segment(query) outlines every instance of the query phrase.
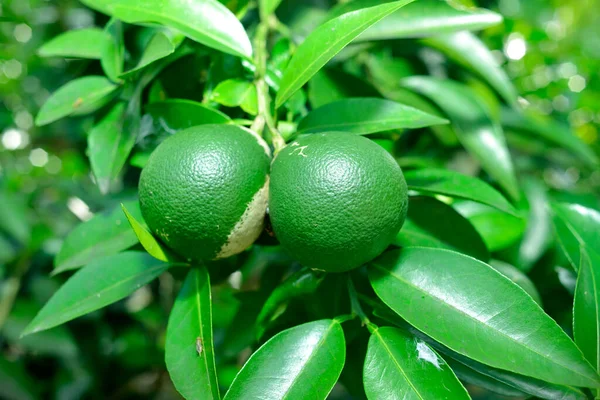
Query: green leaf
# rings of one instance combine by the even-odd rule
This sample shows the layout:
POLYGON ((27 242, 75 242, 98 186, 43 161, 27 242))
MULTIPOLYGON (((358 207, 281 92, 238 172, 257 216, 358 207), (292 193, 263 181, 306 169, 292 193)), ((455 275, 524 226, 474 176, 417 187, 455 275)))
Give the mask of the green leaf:
POLYGON ((402 85, 425 95, 430 98, 448 115, 460 141, 469 153, 481 163, 483 169, 500 184, 513 199, 519 199, 519 190, 511 157, 508 151, 502 128, 492 118, 480 99, 466 86, 457 82, 422 76, 416 76, 404 79, 402 85))
POLYGON ((388 306, 418 329, 457 352, 494 367, 503 369, 559 384, 590 387, 600 387, 600 378, 565 332, 518 286, 486 264, 470 257, 447 250, 424 248, 406 248, 388 252, 371 263, 369 270, 369 278, 376 293, 388 306))
POLYGON ((365 391, 369 399, 470 399, 466 390, 458 380, 451 369, 439 355, 425 343, 415 339, 396 328, 390 327, 382 327, 373 331, 370 337, 364 367, 363 376, 365 391))
POLYGON ((251 59, 252 53, 252 47, 249 39, 240 21, 222 4, 215 0, 196 0, 192 2, 185 0, 147 0, 143 2, 136 0, 121 0, 112 6, 112 10, 115 16, 129 23, 155 22, 179 31, 191 39, 212 48, 231 54, 251 59))
POLYGON ((165 359, 171 380, 178 391, 187 399, 198 399, 215 400, 220 399, 215 363, 212 330, 212 306, 210 282, 208 272, 204 267, 194 267, 188 274, 176 299, 168 320, 165 348, 165 359))
MULTIPOLYGON (((92 219, 78 225, 66 238, 55 260, 54 274, 80 267, 102 257, 115 254, 132 246, 137 243, 137 238, 131 230, 119 206, 95 215, 92 219)), ((141 212, 137 200, 125 203, 134 216, 141 218, 141 212)))
POLYGON ((257 114, 257 95, 256 86, 251 82, 240 79, 229 79, 219 83, 213 91, 212 94, 211 99, 220 104, 230 107, 234 107, 241 106, 243 110, 250 114, 255 115, 257 114))
POLYGON ((288 302, 292 299, 315 292, 324 278, 324 275, 308 268, 303 268, 290 276, 283 282, 273 290, 265 302, 256 320, 256 324, 258 331, 256 336, 260 339, 264 333, 270 322, 283 313, 288 302))
MULTIPOLYGON (((465 30, 480 30, 502 22, 502 16, 489 10, 460 8, 453 7, 447 0, 420 0, 402 9, 395 12, 365 31, 357 40, 364 41, 388 39, 397 39, 411 37, 423 37, 465 30)), ((327 18, 332 18, 360 7, 367 3, 378 3, 378 0, 356 0, 349 2, 343 3, 331 11, 327 18)))
POLYGON ((2 205, 0 208, 0 232, 4 232, 11 236, 22 244, 28 244, 31 238, 31 227, 28 218, 29 211, 25 198, 18 194, 8 191, 0 190, 0 204, 2 205))
POLYGON ((492 260, 489 265, 497 271, 518 285, 526 292, 530 295, 535 302, 542 306, 542 300, 535 286, 528 276, 521 271, 517 268, 505 262, 497 260, 492 260))
POLYGON ((71 115, 80 115, 90 113, 95 111, 107 103, 118 87, 102 76, 89 76, 73 80, 60 88, 47 100, 41 108, 36 118, 35 122, 37 126, 43 126, 62 118, 71 115))
POLYGON ((508 385, 500 381, 480 373, 451 358, 447 357, 446 360, 451 369, 462 382, 479 387, 503 396, 514 397, 527 397, 527 393, 523 392, 508 385))
POLYGON ((487 248, 492 252, 506 248, 519 240, 525 231, 526 223, 524 219, 514 216, 485 205, 468 201, 462 201, 453 203, 453 207, 462 215, 470 221, 484 241, 487 248))
POLYGON ((488 205, 510 214, 517 215, 517 211, 504 197, 504 196, 482 180, 445 169, 428 168, 408 171, 404 173, 405 178, 409 189, 428 194, 439 194, 455 198, 461 198, 477 202, 488 205))
POLYGON ((432 37, 424 40, 424 43, 441 51, 454 61, 479 75, 487 81, 505 100, 509 105, 517 106, 517 93, 516 89, 509 78, 496 60, 491 52, 487 47, 477 36, 470 32, 466 31, 459 32, 432 37))
POLYGON ((160 31, 155 33, 148 43, 140 59, 135 67, 121 74, 119 78, 128 78, 133 76, 142 69, 156 61, 164 58, 173 53, 183 40, 183 36, 178 34, 172 38, 163 32, 160 31))
POLYGON ((600 369, 600 254, 591 248, 581 248, 581 261, 579 265, 573 312, 573 330, 575 342, 581 350, 586 358, 595 368, 598 372, 600 369))
POLYGON ((253 354, 238 374, 225 396, 225 400, 248 399, 259 398, 265 400, 285 399, 290 400, 325 400, 341 374, 345 359, 345 343, 344 334, 339 322, 334 320, 319 320, 293 327, 277 334, 268 341, 253 354))
POLYGON ((551 120, 545 121, 539 121, 520 112, 507 108, 502 108, 501 121, 503 126, 508 129, 526 133, 545 140, 550 143, 554 144, 570 151, 591 167, 597 167, 600 161, 594 151, 578 137, 566 126, 551 120))
POLYGON ((264 20, 266 16, 267 17, 271 14, 273 14, 281 2, 281 0, 259 0, 259 5, 261 16, 264 20))
POLYGON ((400 129, 416 129, 434 125, 447 123, 449 121, 408 106, 379 98, 351 98, 329 103, 310 112, 298 123, 298 133, 310 133, 330 131, 345 131, 363 135, 378 132, 400 129))
MULTIPOLYGON (((124 204, 122 204, 122 209, 128 220, 137 238, 146 251, 153 257, 161 261, 175 261, 178 259, 163 245, 139 222, 135 218, 132 214, 130 214, 124 204)), ((161 235, 158 231, 157 235, 161 235)))
POLYGON ((296 50, 284 73, 276 99, 276 107, 279 107, 299 89, 332 58, 348 44, 369 27, 386 16, 414 0, 401 0, 377 5, 381 2, 372 3, 370 7, 356 10, 326 22, 313 31, 296 50))
POLYGON ((582 259, 581 253, 581 249, 591 249, 597 252, 600 248, 600 212, 596 210, 577 204, 556 203, 551 206, 554 214, 553 220, 559 242, 568 259, 576 271, 582 259))
POLYGON ((25 369, 21 363, 8 361, 5 357, 0 357, 0 386, 2 389, 3 398, 10 400, 33 400, 41 398, 38 393, 39 387, 36 381, 32 380, 29 373, 25 369))
POLYGON ((124 56, 125 52, 123 33, 123 25, 121 21, 113 18, 108 23, 105 28, 105 31, 109 39, 105 44, 102 50, 101 61, 102 68, 107 77, 112 81, 117 83, 121 81, 120 76, 123 71, 124 56))
POLYGON ((109 37, 103 30, 96 28, 88 28, 68 31, 55 37, 43 45, 38 50, 38 54, 42 57, 67 57, 91 59, 100 59, 102 55, 102 51, 109 41, 109 37))
POLYGON ((146 105, 145 110, 153 119, 157 129, 172 134, 180 130, 193 126, 205 124, 221 124, 230 123, 230 119, 226 114, 197 102, 180 99, 171 99, 157 102, 146 105))
POLYGON ((128 251, 95 260, 76 272, 54 295, 46 304, 24 331, 21 336, 49 329, 106 306, 124 298, 157 277, 168 268, 169 264, 163 263, 142 252, 128 251))
POLYGON ((409 201, 408 214, 404 225, 396 237, 395 244, 401 246, 419 246, 441 248, 455 250, 485 261, 489 260, 490 255, 482 239, 470 222, 448 205, 430 197, 411 197, 409 201))
POLYGON ((308 94, 309 102, 313 109, 319 108, 326 104, 348 97, 380 97, 378 91, 366 82, 355 76, 347 73, 342 70, 330 69, 325 68, 317 72, 308 82, 308 94))
POLYGON ((552 384, 541 380, 521 375, 508 371, 491 367, 464 356, 452 350, 419 331, 402 319, 389 308, 378 305, 374 312, 375 315, 388 321, 412 334, 416 337, 424 341, 439 352, 443 353, 448 364, 453 360, 457 361, 450 365, 457 374, 460 372, 454 369, 456 364, 460 364, 480 375, 484 378, 509 386, 514 389, 540 398, 557 399, 583 400, 587 398, 583 392, 570 386, 552 384))

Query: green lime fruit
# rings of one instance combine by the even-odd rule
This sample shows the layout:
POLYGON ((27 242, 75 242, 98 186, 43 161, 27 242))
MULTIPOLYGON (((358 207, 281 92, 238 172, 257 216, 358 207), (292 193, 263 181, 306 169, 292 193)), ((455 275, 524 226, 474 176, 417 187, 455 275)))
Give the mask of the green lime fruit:
POLYGON ((284 248, 303 265, 330 272, 342 272, 358 267, 376 257, 390 245, 403 224, 406 216, 408 201, 406 183, 401 169, 392 156, 376 143, 364 137, 346 133, 334 132, 307 135, 291 143, 279 152, 272 164, 269 200, 269 212, 274 233, 284 248))
POLYGON ((209 260, 225 258, 243 251, 253 243, 262 231, 267 206, 270 162, 270 149, 263 139, 247 129, 232 125, 202 125, 183 130, 168 138, 154 150, 142 172, 139 185, 139 195, 142 214, 152 233, 179 255, 190 260, 209 260))

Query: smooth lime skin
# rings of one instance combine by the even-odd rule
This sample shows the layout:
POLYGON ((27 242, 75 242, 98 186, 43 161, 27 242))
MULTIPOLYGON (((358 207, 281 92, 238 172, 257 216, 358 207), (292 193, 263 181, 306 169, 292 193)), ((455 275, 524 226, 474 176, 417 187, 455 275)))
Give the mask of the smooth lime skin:
POLYGON ((142 214, 152 233, 173 250, 186 259, 199 260, 210 260, 215 258, 256 193, 264 186, 269 173, 270 157, 254 136, 242 128, 231 125, 201 125, 181 131, 168 138, 154 150, 142 172, 139 185, 139 195, 142 214))
POLYGON ((376 257, 391 244, 405 220, 408 205, 407 188, 402 171, 392 156, 381 147, 365 137, 346 133, 328 133, 306 135, 287 145, 276 157, 272 165, 269 198, 270 219, 276 236, 284 248, 304 266, 331 272, 342 272, 358 267, 376 257))

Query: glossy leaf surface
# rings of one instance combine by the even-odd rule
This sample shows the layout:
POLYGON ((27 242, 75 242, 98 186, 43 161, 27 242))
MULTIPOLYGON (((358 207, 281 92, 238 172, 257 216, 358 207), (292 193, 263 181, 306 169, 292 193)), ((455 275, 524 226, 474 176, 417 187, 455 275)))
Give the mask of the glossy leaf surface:
POLYGON ((121 78, 128 78, 152 63, 165 57, 173 53, 178 45, 182 42, 184 36, 177 35, 173 38, 162 32, 157 32, 150 40, 145 49, 140 59, 135 67, 121 74, 121 78))
POLYGON ((500 184, 513 199, 519 199, 519 190, 512 161, 508 151, 502 128, 491 117, 487 109, 472 91, 462 84, 453 81, 421 76, 416 76, 402 80, 405 86, 429 97, 448 115, 461 143, 473 157, 481 163, 483 169, 500 184))
POLYGON ((497 271, 518 285, 533 298, 533 300, 541 306, 542 306, 541 298, 535 286, 528 276, 521 271, 517 268, 505 262, 497 260, 492 260, 489 265, 497 271))
POLYGON ((369 278, 376 293, 388 306, 418 329, 457 352, 489 365, 555 383, 578 386, 600 386, 600 378, 567 335, 521 288, 484 263, 458 253, 446 250, 423 248, 405 248, 401 250, 389 251, 371 263, 369 270, 369 278))
POLYGON ((212 99, 218 103, 230 107, 235 107, 239 106, 249 114, 256 115, 257 111, 257 95, 256 86, 251 82, 239 79, 230 79, 219 83, 212 93, 212 99))
POLYGON ((425 343, 408 335, 397 328, 389 327, 381 327, 372 332, 369 342, 364 365, 363 377, 365 391, 368 399, 387 399, 392 400, 399 399, 470 399, 465 389, 443 359, 425 343))
POLYGON ((172 310, 170 314, 167 328, 165 348, 165 361, 172 381, 177 390, 187 399, 200 399, 215 400, 220 399, 215 364, 212 330, 212 304, 210 282, 207 270, 203 267, 193 267, 188 274, 176 299, 172 310))
POLYGON ((319 320, 297 326, 278 333, 257 350, 250 358, 236 377, 225 397, 226 400, 257 398, 268 400, 282 399, 291 400, 302 400, 306 399, 325 400, 339 377, 345 362, 345 343, 344 334, 339 322, 334 320, 319 320))
POLYGON ((325 23, 312 32, 296 50, 284 73, 276 99, 276 107, 279 107, 309 80, 312 76, 349 43, 369 27, 386 16, 414 0, 401 0, 382 4, 371 2, 367 8, 360 9, 344 14, 325 23))
POLYGON ((471 223, 448 205, 430 197, 410 197, 409 202, 408 215, 404 225, 396 237, 395 244, 401 246, 419 246, 441 248, 455 250, 485 261, 489 260, 489 253, 484 242, 471 223))
POLYGON ((120 82, 120 76, 123 71, 124 56, 125 54, 124 39, 123 26, 122 22, 113 18, 107 23, 105 30, 106 34, 109 39, 105 44, 102 50, 101 65, 104 72, 109 79, 114 82, 120 82))
POLYGON ((554 213, 554 222, 557 235, 560 244, 571 264, 577 270, 582 259, 580 252, 581 248, 589 248, 595 251, 600 251, 600 212, 596 210, 577 204, 556 203, 551 206, 554 213))
POLYGON ((37 332, 54 327, 101 308, 122 299, 156 278, 170 266, 142 252, 129 251, 97 259, 78 271, 64 284, 60 288, 46 304, 24 331, 23 335, 37 332))
POLYGON ((252 57, 252 48, 248 37, 241 23, 225 6, 216 0, 196 0, 192 2, 185 0, 148 0, 142 3, 137 0, 121 0, 112 6, 112 10, 115 16, 129 23, 154 22, 179 30, 189 38, 205 45, 230 54, 248 58, 252 57))
POLYGON ((332 131, 344 131, 359 134, 366 134, 399 129, 415 129, 434 125, 448 123, 444 119, 405 105, 387 100, 376 98, 350 98, 327 104, 308 113, 298 124, 298 133, 310 133, 332 131))
POLYGON ((149 254, 160 261, 168 261, 176 259, 166 247, 162 244, 139 222, 135 218, 132 214, 131 215, 123 204, 122 209, 128 220, 132 229, 140 243, 149 254))
MULTIPOLYGON (((55 260, 54 274, 79 267, 102 257, 115 254, 132 246, 137 243, 137 239, 120 207, 116 206, 96 215, 91 219, 78 225, 66 238, 55 260)), ((137 201, 125 202, 127 207, 136 218, 141 218, 141 212, 137 201)))
MULTIPOLYGON (((402 9, 395 12, 370 28, 357 39, 361 41, 431 36, 444 33, 466 30, 479 30, 502 22, 502 16, 486 9, 461 9, 454 7, 447 0, 419 0, 402 9)), ((344 3, 331 11, 328 17, 333 18, 354 9, 362 3, 374 3, 378 0, 364 0, 344 3)))
POLYGON ((44 104, 37 115, 35 122, 37 126, 42 126, 50 123, 67 116, 83 114, 92 112, 103 106, 110 98, 110 96, 118 87, 104 77, 100 76, 85 76, 71 81, 57 90, 44 104))
POLYGON ((428 168, 408 171, 404 173, 409 189, 424 193, 435 194, 439 194, 451 197, 465 199, 489 205, 507 213, 514 214, 518 211, 506 200, 504 196, 492 187, 480 179, 461 174, 452 170, 428 168))
POLYGON ((39 48, 38 54, 43 57, 67 57, 91 59, 101 59, 103 49, 109 39, 108 35, 103 30, 96 28, 87 28, 68 31, 52 39, 39 48))

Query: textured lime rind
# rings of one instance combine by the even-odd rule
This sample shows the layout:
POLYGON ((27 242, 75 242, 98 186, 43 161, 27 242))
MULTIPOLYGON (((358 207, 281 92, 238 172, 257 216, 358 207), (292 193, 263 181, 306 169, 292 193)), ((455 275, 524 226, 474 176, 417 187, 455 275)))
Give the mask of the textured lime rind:
POLYGON ((208 260, 227 257, 243 251, 259 236, 263 226, 268 197, 268 177, 270 162, 269 148, 262 139, 247 129, 232 125, 201 125, 181 131, 161 143, 151 155, 141 175, 139 187, 140 204, 143 216, 152 233, 174 251, 187 259, 208 260))
POLYGON ((277 237, 286 250, 303 265, 332 272, 341 272, 355 268, 369 261, 381 253, 393 240, 405 220, 408 202, 407 187, 401 169, 391 155, 378 145, 367 138, 346 133, 334 132, 304 136, 286 146, 276 157, 272 165, 270 189, 269 209, 272 226, 277 237))

